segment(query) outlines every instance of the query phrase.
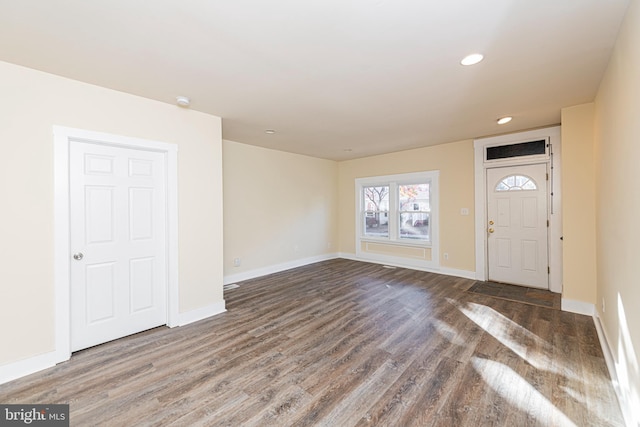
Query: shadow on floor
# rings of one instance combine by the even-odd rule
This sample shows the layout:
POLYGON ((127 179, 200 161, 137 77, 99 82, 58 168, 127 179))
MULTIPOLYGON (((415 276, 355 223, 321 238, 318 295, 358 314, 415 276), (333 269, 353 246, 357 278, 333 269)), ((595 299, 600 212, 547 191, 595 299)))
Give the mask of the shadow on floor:
POLYGON ((505 284, 493 282, 486 282, 478 281, 467 290, 470 292, 487 296, 533 305, 560 310, 561 304, 561 295, 546 290, 530 288, 514 285, 505 284))

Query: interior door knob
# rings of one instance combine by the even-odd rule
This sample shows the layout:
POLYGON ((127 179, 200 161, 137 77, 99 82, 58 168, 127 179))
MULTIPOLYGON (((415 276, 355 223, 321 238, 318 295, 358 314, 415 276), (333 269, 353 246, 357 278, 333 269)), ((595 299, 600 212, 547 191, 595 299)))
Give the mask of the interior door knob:
POLYGON ((79 253, 81 252, 74 254, 73 257, 75 260, 79 260, 78 261, 83 259, 83 253, 79 253))
POLYGON ((494 233, 494 229, 492 228, 490 228, 488 229, 489 233, 494 233))

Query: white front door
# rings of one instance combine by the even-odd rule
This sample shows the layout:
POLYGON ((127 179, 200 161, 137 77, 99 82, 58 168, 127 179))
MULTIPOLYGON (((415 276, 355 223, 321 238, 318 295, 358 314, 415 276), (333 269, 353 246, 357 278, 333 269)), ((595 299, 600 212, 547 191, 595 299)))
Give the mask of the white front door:
POLYGON ((547 198, 547 164, 542 164, 487 169, 488 258, 489 280, 499 282, 515 284, 531 287, 548 289, 548 231, 547 198))
POLYGON ((70 244, 73 256, 71 260, 71 350, 76 351, 167 323, 167 251, 166 240, 167 208, 165 155, 158 152, 116 147, 82 142, 70 142, 70 244))

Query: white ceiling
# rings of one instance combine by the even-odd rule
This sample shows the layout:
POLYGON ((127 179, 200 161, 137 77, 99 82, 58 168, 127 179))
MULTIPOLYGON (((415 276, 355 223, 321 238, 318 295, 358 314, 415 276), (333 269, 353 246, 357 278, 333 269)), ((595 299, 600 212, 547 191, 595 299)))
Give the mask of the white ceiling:
POLYGON ((0 0, 0 59, 9 62, 170 103, 179 95, 191 97, 191 108, 222 117, 224 139, 330 159, 348 159, 560 123, 560 108, 593 101, 629 0, 325 0, 313 1, 291 0, 0 0), (462 67, 458 61, 473 51, 485 54, 485 60, 476 66, 462 67), (508 114, 515 118, 510 124, 498 126, 495 119, 508 114), (265 129, 276 129, 275 135, 265 134, 265 129))

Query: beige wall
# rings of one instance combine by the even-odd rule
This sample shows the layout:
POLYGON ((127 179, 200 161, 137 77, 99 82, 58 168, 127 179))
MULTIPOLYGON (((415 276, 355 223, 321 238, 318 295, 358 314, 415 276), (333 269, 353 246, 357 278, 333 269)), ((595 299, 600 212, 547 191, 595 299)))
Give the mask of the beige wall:
POLYGON ((597 258, 597 307, 616 359, 620 372, 628 372, 628 378, 621 378, 621 384, 630 400, 629 405, 636 410, 634 423, 640 424, 640 377, 638 356, 640 352, 640 259, 638 246, 640 241, 640 192, 637 185, 640 175, 640 1, 632 0, 595 102, 596 112, 595 129, 596 159, 597 258), (603 299, 605 304, 604 312, 601 306, 603 299))
POLYGON ((339 162, 339 197, 340 215, 339 220, 340 252, 355 255, 355 178, 437 170, 440 171, 439 183, 440 225, 440 264, 444 267, 475 272, 474 227, 474 157, 473 140, 457 142, 347 161, 339 162), (459 213, 461 208, 469 208, 469 215, 463 216, 459 213), (446 260, 441 255, 446 252, 450 259, 446 260))
POLYGON ((52 126, 59 125, 178 144, 179 204, 179 257, 180 313, 222 302, 222 185, 221 120, 217 117, 90 85, 6 63, 0 62, 0 142, 2 149, 0 160, 0 194, 2 201, 0 212, 0 335, 3 339, 0 355, 0 365, 54 351, 53 177, 54 173, 52 126))
POLYGON ((593 127, 594 123, 594 104, 590 103, 563 109, 561 134, 562 142, 563 246, 563 298, 592 304, 596 303, 596 253, 595 226, 596 222, 595 203, 595 176, 593 127))
POLYGON ((224 274, 228 276, 337 252, 337 221, 338 213, 337 184, 337 162, 257 147, 224 140, 223 148, 224 168, 224 248, 225 257, 224 274), (241 258, 241 266, 234 267, 233 262, 235 258, 241 258))

